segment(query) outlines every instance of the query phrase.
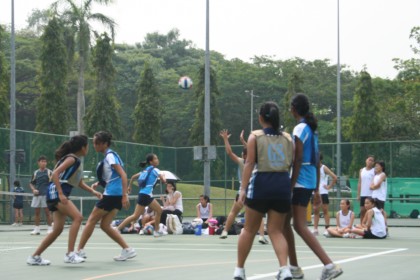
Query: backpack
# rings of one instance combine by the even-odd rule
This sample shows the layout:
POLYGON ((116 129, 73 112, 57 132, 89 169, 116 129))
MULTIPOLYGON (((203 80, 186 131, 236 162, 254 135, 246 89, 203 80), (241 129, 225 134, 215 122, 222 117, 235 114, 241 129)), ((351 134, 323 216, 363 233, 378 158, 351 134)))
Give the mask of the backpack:
POLYGON ((183 234, 193 234, 195 233, 194 226, 190 223, 188 222, 184 222, 183 224, 182 222, 183 234))
POLYGON ((138 179, 138 185, 141 190, 147 186, 147 181, 150 175, 150 174, 154 168, 153 165, 148 171, 146 167, 146 169, 142 171, 138 179))
POLYGON ((419 215, 420 214, 418 209, 414 209, 410 214, 410 218, 417 219, 419 215))
MULTIPOLYGON (((104 187, 105 188, 107 184, 107 183, 103 177, 103 169, 106 157, 109 153, 113 153, 119 160, 122 164, 122 162, 118 154, 113 151, 110 151, 106 153, 104 159, 98 163, 96 170, 97 178, 100 186, 104 187)), ((120 177, 115 177, 118 178, 120 177)))
POLYGON ((183 226, 180 221, 178 216, 173 214, 168 214, 167 216, 166 223, 167 229, 169 234, 174 234, 176 235, 183 234, 183 226))

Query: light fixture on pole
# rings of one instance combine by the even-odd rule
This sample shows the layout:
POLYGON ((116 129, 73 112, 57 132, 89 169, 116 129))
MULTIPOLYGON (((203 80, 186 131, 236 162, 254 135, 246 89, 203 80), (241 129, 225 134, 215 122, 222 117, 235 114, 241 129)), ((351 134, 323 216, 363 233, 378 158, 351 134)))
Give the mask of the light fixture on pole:
POLYGON ((258 96, 253 94, 253 90, 249 91, 250 90, 245 90, 245 93, 249 93, 251 97, 251 101, 250 114, 250 132, 254 131, 253 130, 253 106, 254 108, 253 103, 253 98, 256 97, 260 97, 258 96))

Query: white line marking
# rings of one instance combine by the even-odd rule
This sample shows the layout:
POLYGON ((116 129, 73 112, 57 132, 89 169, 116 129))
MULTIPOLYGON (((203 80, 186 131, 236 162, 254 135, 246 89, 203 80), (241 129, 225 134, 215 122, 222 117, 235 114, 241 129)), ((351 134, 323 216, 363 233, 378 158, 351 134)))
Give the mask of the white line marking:
POLYGON ((31 247, 18 247, 16 248, 12 248, 0 249, 0 253, 3 252, 18 250, 23 250, 33 248, 31 247))
MULTIPOLYGON (((382 255, 394 253, 407 250, 409 249, 405 248, 400 248, 398 249, 397 249, 386 251, 375 253, 370 254, 362 256, 345 259, 337 261, 334 263, 338 264, 350 262, 374 257, 382 255)), ((263 279, 266 278, 276 276, 278 272, 273 272, 275 273, 261 274, 249 277, 246 278, 249 280, 263 279)), ((319 265, 314 265, 301 268, 305 271, 311 269, 323 267, 323 264, 317 264, 319 265)))

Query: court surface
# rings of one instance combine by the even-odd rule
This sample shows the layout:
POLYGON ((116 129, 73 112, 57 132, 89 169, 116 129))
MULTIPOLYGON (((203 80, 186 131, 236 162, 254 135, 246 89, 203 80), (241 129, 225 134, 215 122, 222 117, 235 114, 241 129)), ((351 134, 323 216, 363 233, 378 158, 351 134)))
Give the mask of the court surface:
MULTIPOLYGON (((28 230, 10 231, 0 231, 0 257, 1 279, 57 279, 62 280, 73 279, 231 279, 236 261, 237 236, 230 236, 223 241, 217 236, 171 235, 159 238, 129 234, 123 235, 128 244, 136 249, 138 255, 133 259, 122 262, 115 262, 112 257, 120 253, 120 248, 97 227, 85 249, 88 255, 85 263, 75 265, 62 263, 67 246, 68 229, 67 228, 54 244, 41 255, 53 263, 49 266, 30 266, 26 264, 26 259, 35 249, 45 234, 45 229, 40 236, 30 236, 28 230)), ((333 260, 343 268, 344 274, 337 279, 420 279, 420 227, 395 227, 390 229, 391 238, 382 240, 345 239, 318 237, 318 239, 333 260)), ((261 245, 256 238, 245 267, 248 280, 261 279, 273 279, 279 267, 271 245, 261 245)), ((322 269, 321 263, 297 235, 296 238, 298 258, 307 280, 318 279, 322 269)))

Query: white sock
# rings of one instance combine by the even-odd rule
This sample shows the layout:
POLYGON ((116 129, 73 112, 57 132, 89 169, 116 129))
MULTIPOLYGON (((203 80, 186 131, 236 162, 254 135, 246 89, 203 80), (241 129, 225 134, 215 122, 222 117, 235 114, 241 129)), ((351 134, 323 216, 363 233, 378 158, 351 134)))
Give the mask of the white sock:
POLYGON ((238 276, 243 277, 245 273, 245 272, 244 268, 235 267, 234 274, 234 276, 238 276))
POLYGON ((298 266, 289 265, 289 267, 291 270, 295 270, 298 269, 298 266))
POLYGON ((325 265, 325 268, 329 270, 333 268, 334 268, 334 264, 332 263, 328 263, 330 264, 325 265))

